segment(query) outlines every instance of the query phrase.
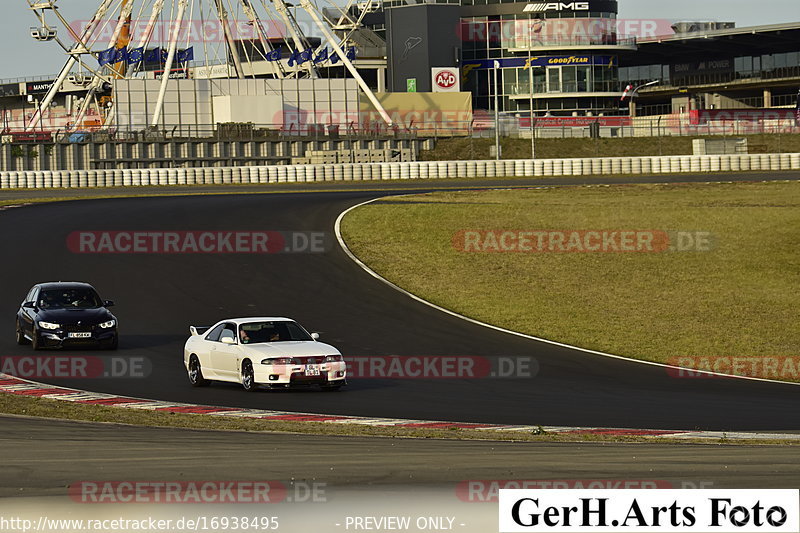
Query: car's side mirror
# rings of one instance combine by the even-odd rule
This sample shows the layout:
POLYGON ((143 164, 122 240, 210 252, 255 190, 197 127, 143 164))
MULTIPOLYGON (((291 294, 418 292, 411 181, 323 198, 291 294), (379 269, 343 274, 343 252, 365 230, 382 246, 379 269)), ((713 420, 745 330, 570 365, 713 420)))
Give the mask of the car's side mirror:
POLYGON ((34 309, 36 308, 36 306, 35 302, 31 301, 27 301, 29 302, 24 302, 22 305, 23 308, 34 309))
POLYGON ((320 337, 319 333, 315 332, 314 331, 311 335, 312 339, 316 341, 317 339, 318 341, 320 337))
POLYGON ((225 344, 231 345, 236 343, 234 337, 229 336, 225 336, 220 338, 220 342, 224 343, 225 344))
POLYGON ((110 307, 115 305, 113 300, 106 300, 103 302, 103 306, 106 307, 110 307))

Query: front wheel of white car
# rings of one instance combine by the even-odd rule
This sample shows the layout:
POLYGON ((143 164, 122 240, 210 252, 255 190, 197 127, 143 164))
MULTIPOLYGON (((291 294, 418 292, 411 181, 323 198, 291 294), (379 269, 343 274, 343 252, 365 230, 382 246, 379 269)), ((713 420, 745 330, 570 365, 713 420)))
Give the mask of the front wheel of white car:
POLYGON ((202 387, 210 385, 210 381, 204 378, 202 373, 202 369, 199 361, 197 357, 193 355, 190 360, 188 371, 188 375, 191 385, 195 387, 202 387))
POLYGON ((242 366, 241 377, 241 382, 243 387, 246 391, 251 392, 257 390, 257 386, 255 382, 253 368, 251 362, 245 361, 242 366))

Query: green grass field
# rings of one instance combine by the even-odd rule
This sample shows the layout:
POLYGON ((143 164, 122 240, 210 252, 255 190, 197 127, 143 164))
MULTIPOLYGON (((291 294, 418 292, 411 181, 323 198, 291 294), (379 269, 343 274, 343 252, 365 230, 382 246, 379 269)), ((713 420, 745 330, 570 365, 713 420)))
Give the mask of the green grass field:
MULTIPOLYGON (((343 236, 353 252, 381 275, 422 298, 462 314, 509 329, 587 348, 665 363, 684 356, 793 357, 800 363, 800 327, 797 322, 800 290, 800 183, 774 183, 639 185, 472 192, 444 192, 379 201, 352 211, 343 221, 343 236), (669 251, 646 253, 463 252, 454 248, 453 237, 461 230, 663 230, 711 233, 710 251, 669 251)), ((794 380, 800 369, 794 375, 766 376, 794 380)))
MULTIPOLYGON (((581 138, 549 139, 536 139, 537 158, 568 158, 691 155, 693 137, 661 137, 601 138, 595 139, 581 138)), ((494 139, 451 138, 438 140, 434 150, 421 152, 421 160, 449 160, 490 159, 490 147, 494 145, 494 139)), ((800 135, 782 134, 738 135, 747 138, 750 153, 777 153, 800 152, 800 135)), ((501 138, 503 159, 525 159, 531 156, 530 139, 501 138)), ((723 137, 716 136, 708 138, 719 139, 723 137)))

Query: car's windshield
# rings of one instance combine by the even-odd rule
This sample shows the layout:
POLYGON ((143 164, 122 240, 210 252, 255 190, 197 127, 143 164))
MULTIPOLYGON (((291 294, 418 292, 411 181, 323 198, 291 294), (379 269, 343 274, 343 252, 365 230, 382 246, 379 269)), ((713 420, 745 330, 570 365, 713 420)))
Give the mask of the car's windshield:
POLYGON ((85 288, 69 288, 67 289, 57 289, 43 290, 39 296, 39 306, 44 309, 53 308, 96 308, 102 306, 102 302, 97 294, 94 290, 85 288))
POLYGON ((288 321, 260 321, 241 324, 239 327, 239 335, 241 344, 247 344, 271 342, 300 341, 311 341, 312 339, 304 329, 294 322, 288 321))

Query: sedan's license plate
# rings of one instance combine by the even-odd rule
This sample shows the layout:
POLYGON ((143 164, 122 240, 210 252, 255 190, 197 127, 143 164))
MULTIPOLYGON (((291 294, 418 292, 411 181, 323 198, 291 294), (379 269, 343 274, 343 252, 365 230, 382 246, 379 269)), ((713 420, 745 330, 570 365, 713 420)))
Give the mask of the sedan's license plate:
POLYGON ((68 337, 73 338, 91 338, 91 332, 72 332, 68 334, 68 337))
POLYGON ((319 376, 320 374, 320 369, 319 365, 312 365, 310 364, 305 366, 305 375, 308 376, 319 376))

